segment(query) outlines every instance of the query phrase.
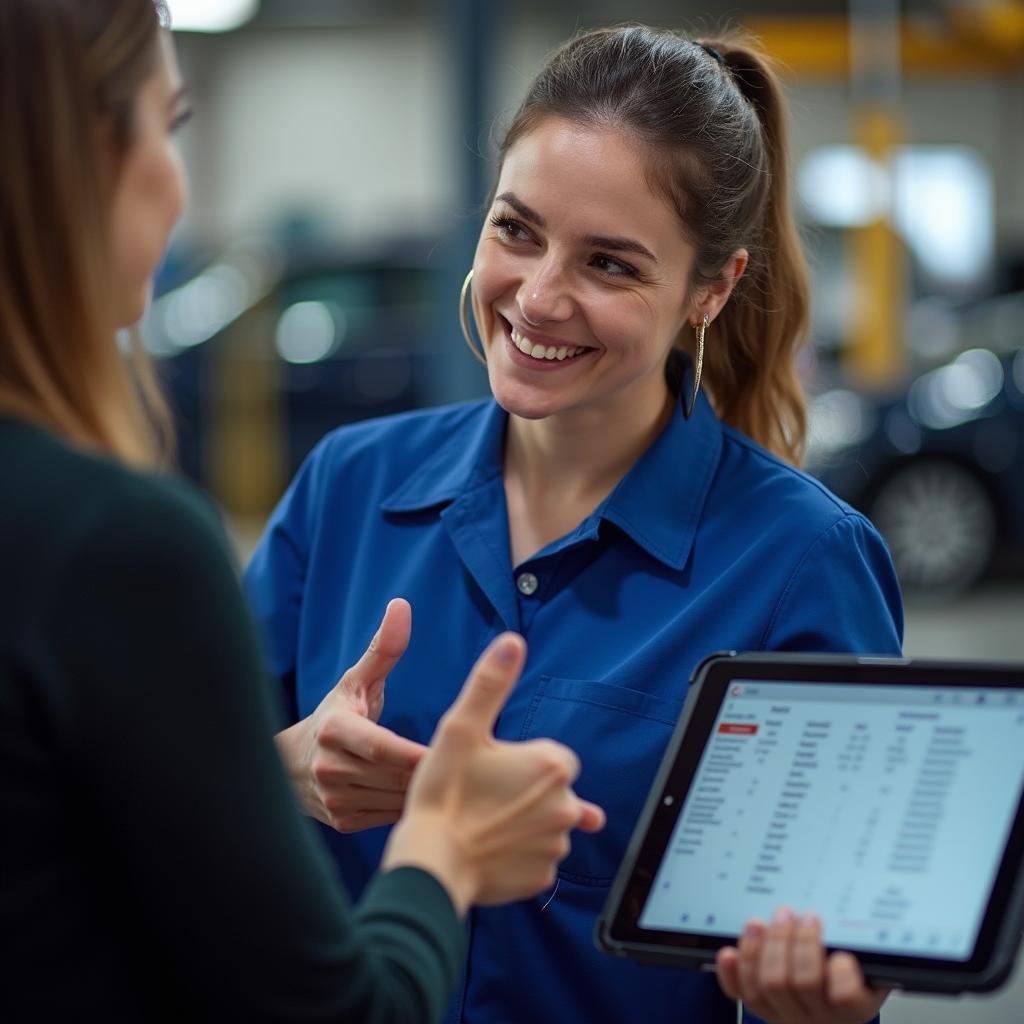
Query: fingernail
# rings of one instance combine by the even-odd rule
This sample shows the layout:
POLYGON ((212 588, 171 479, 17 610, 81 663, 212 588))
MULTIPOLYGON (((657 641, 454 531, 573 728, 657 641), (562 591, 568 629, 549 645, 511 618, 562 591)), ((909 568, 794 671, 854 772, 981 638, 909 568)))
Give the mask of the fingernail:
POLYGON ((821 923, 818 915, 812 912, 807 912, 802 914, 799 922, 802 926, 810 928, 816 927, 821 923))
POLYGON ((503 637, 498 642, 495 653, 496 658, 499 663, 505 665, 512 663, 515 659, 517 646, 511 637, 503 637))
POLYGON ((793 915, 789 908, 781 907, 774 912, 772 919, 772 924, 785 924, 790 923, 793 919, 793 915))
POLYGON ((747 939, 754 940, 761 938, 764 932, 764 927, 761 921, 747 921, 743 931, 743 937, 747 939))

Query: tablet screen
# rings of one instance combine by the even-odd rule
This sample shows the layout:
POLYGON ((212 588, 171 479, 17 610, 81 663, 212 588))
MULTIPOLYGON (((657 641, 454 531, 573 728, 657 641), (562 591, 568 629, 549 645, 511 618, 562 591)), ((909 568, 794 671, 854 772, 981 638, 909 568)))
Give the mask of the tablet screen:
POLYGON ((779 905, 819 913, 827 946, 959 961, 971 957, 1024 785, 1024 692, 1007 689, 746 681, 736 680, 728 688, 640 916, 641 929, 736 937, 750 917, 768 919, 779 905))

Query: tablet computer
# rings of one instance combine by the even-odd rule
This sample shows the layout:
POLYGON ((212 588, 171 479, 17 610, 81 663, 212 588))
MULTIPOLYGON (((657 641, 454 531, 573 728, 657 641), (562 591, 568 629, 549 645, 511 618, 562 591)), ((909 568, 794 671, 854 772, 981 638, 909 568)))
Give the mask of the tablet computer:
POLYGON ((769 919, 779 906, 820 914, 826 947, 855 952, 869 981, 911 990, 953 993, 994 989, 1010 975, 1024 925, 1024 666, 828 656, 720 654, 699 665, 683 711, 596 930, 598 944, 608 952, 648 962, 713 970, 716 949, 735 942, 748 918, 769 919))

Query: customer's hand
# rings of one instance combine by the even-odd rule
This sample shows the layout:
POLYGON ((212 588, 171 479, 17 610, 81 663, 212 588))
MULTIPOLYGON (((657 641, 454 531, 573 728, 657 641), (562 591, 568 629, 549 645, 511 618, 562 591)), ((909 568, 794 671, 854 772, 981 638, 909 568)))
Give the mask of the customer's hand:
POLYGON ((403 810, 409 778, 428 749, 377 724, 383 707, 386 677, 407 649, 411 628, 411 608, 405 600, 390 601, 379 629, 358 663, 348 670, 311 715, 277 735, 278 748, 302 808, 307 814, 344 833, 395 823, 403 810))
POLYGON ((574 828, 595 832, 605 824, 603 811, 573 794, 571 784, 579 772, 579 761, 569 749, 548 739, 514 743, 495 740, 493 726, 521 671, 525 658, 525 643, 516 634, 506 634, 494 641, 477 662, 459 697, 440 722, 429 751, 412 778, 405 815, 390 836, 382 866, 386 869, 412 864, 431 872, 446 886, 460 914, 472 903, 495 904, 525 898, 548 888, 554 881, 557 865, 569 852, 569 832, 574 828))
POLYGON ((738 947, 724 947, 717 955, 718 978, 723 991, 732 999, 742 1000, 746 1008, 769 1024, 863 1024, 875 1017, 888 995, 888 990, 868 989, 855 956, 839 951, 826 958, 820 921, 815 915, 795 916, 784 908, 777 912, 768 926, 757 920, 748 922, 738 947))

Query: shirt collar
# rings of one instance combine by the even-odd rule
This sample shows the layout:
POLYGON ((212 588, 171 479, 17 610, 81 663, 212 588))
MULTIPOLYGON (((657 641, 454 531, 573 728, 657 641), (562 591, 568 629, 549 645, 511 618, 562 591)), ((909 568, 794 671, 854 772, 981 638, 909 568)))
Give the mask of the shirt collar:
POLYGON ((382 502, 381 509, 386 512, 414 512, 453 502, 461 493, 473 489, 501 474, 507 413, 493 400, 483 404, 482 416, 468 416, 417 470, 382 502))
MULTIPOLYGON (((684 418, 678 403, 667 426, 589 519, 611 522, 652 556, 671 568, 682 569, 688 558, 722 447, 722 427, 705 396, 701 393, 689 421, 684 418)), ((469 417, 405 482, 385 499, 380 508, 386 512, 413 512, 453 502, 464 493, 500 476, 507 414, 491 400, 480 417, 469 417)))
POLYGON ((701 392, 689 420, 685 419, 678 401, 668 425, 623 478, 596 513, 622 530, 651 555, 671 568, 682 569, 687 562, 719 459, 722 445, 722 426, 706 398, 701 392))

